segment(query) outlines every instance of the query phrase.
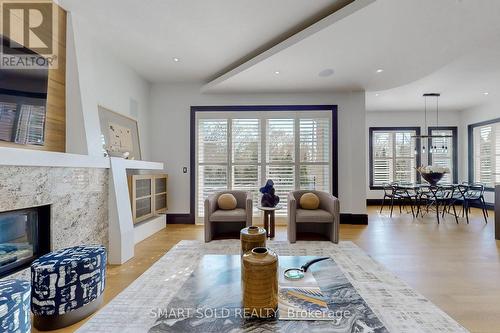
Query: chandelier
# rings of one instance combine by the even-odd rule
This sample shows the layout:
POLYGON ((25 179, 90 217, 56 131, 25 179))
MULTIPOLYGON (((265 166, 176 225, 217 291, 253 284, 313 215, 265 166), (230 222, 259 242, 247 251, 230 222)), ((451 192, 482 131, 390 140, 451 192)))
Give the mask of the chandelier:
MULTIPOLYGON (((427 116, 428 102, 428 98, 435 98, 436 118, 436 128, 440 127, 439 126, 439 101, 440 93, 423 93, 424 101, 424 130, 423 135, 415 135, 411 137, 417 139, 415 140, 420 140, 422 153, 426 153, 426 140, 429 153, 448 153, 448 147, 445 140, 441 140, 444 142, 440 145, 434 144, 432 139, 440 139, 451 138, 451 135, 436 135, 428 134, 427 116)), ((415 154, 417 154, 417 150, 415 148, 415 154)))

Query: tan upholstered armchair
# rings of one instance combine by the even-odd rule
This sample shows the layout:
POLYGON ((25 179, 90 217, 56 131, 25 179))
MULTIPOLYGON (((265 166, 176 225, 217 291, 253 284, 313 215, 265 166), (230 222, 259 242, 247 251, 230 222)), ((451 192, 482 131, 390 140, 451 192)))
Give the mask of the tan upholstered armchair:
POLYGON ((231 191, 226 191, 218 192, 209 196, 204 203, 205 212, 204 215, 205 242, 208 242, 218 235, 229 233, 238 233, 238 238, 241 229, 252 225, 252 209, 253 211, 252 194, 249 192, 233 190, 231 191), (230 193, 236 198, 237 204, 236 208, 233 210, 224 210, 218 209, 217 201, 220 195, 225 193, 230 193))
POLYGON ((326 192, 307 190, 292 191, 288 195, 288 241, 295 244, 298 232, 307 232, 320 233, 326 235, 333 243, 338 243, 339 239, 339 231, 340 213, 339 200, 332 195, 326 192), (318 209, 314 210, 309 210, 301 209, 299 204, 301 196, 306 193, 314 193, 319 197, 320 203, 318 209))

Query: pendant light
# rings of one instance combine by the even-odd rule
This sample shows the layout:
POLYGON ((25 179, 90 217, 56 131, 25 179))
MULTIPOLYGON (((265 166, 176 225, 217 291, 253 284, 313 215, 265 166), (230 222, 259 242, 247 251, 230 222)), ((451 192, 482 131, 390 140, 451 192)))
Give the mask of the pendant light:
MULTIPOLYGON (((435 98, 436 116, 436 128, 440 127, 439 126, 439 101, 440 93, 423 93, 424 101, 424 134, 412 136, 412 138, 415 138, 416 140, 420 140, 422 148, 421 147, 422 154, 426 154, 426 149, 430 154, 437 153, 448 153, 448 146, 444 143, 438 146, 432 143, 432 139, 434 138, 438 139, 451 138, 453 137, 450 135, 435 135, 429 134, 428 130, 427 119, 427 114, 428 98, 435 98), (427 148, 425 147, 427 143, 427 148)), ((417 150, 415 150, 415 154, 417 154, 417 150)))

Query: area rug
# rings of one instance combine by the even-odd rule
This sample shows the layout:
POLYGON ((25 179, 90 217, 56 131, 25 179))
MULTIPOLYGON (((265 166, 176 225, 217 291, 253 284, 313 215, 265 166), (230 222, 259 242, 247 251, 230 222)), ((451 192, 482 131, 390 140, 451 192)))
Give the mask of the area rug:
MULTIPOLYGON (((411 288, 364 253, 361 249, 351 242, 341 242, 337 245, 330 242, 298 242, 294 244, 270 241, 267 245, 282 256, 331 256, 345 276, 384 326, 384 331, 397 333, 424 332, 435 333, 448 332, 459 333, 468 331, 424 297, 411 288)), ((162 320, 162 311, 167 307, 196 268, 204 254, 239 254, 239 240, 222 240, 208 243, 196 241, 181 241, 141 276, 84 324, 77 332, 99 333, 120 332, 161 332, 165 326, 162 320)), ((246 332, 271 332, 268 327, 242 327, 239 331, 246 332)), ((306 325, 294 327, 294 332, 306 331, 328 331, 319 326, 317 330, 306 325)), ((346 332, 359 332, 359 328, 346 329, 346 332)), ((287 327, 275 329, 284 332, 288 331, 287 327)), ((367 332, 379 332, 375 330, 361 330, 367 332)))

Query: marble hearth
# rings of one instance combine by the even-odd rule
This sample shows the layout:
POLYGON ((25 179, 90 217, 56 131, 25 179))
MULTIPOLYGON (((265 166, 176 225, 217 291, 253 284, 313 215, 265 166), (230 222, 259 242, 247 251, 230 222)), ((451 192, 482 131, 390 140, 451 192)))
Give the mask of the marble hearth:
POLYGON ((0 212, 45 205, 51 205, 51 219, 50 223, 51 241, 50 246, 51 250, 82 244, 102 244, 108 247, 108 169, 98 168, 32 167, 0 166, 1 181, 0 186, 0 212))

